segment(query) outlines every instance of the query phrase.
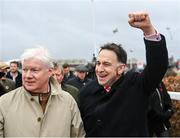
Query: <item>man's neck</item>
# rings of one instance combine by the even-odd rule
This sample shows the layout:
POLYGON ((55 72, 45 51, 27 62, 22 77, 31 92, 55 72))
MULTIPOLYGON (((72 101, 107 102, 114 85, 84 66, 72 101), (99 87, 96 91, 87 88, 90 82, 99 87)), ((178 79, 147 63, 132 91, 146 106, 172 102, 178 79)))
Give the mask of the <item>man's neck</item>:
POLYGON ((17 76, 18 74, 17 70, 16 72, 10 72, 11 76, 17 76))

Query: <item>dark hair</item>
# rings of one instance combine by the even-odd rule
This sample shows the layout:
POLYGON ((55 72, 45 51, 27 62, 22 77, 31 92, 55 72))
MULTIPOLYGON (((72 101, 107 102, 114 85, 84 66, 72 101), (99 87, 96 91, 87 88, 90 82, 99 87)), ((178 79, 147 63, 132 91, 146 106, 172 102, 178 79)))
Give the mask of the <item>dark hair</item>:
POLYGON ((11 61, 10 64, 12 64, 12 63, 17 65, 18 68, 19 66, 19 62, 17 61, 11 61))
POLYGON ((61 66, 64 68, 70 67, 71 66, 67 63, 65 63, 61 66))
POLYGON ((57 69, 59 65, 58 64, 55 60, 53 63, 53 68, 56 69, 57 69))
POLYGON ((105 49, 113 51, 117 56, 119 62, 121 62, 125 64, 126 64, 127 60, 127 55, 126 51, 122 48, 121 44, 118 45, 114 43, 109 43, 105 44, 105 45, 101 47, 99 52, 100 52, 105 49))

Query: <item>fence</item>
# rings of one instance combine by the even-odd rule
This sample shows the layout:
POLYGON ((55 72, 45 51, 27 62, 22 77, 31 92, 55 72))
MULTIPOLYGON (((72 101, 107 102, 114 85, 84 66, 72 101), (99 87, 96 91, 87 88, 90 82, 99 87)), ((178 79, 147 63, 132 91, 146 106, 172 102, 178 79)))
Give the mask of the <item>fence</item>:
POLYGON ((171 99, 176 100, 180 100, 180 92, 178 92, 168 91, 169 95, 170 95, 171 99))

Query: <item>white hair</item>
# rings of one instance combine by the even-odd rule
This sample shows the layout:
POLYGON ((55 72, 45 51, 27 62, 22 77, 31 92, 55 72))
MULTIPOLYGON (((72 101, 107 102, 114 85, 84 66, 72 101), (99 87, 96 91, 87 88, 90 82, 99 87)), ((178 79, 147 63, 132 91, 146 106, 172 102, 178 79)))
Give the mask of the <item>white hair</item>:
POLYGON ((26 49, 24 52, 21 56, 21 61, 23 65, 24 60, 32 58, 37 59, 41 61, 47 65, 48 67, 52 68, 53 66, 52 58, 51 57, 47 49, 42 47, 36 47, 38 48, 34 48, 26 49))

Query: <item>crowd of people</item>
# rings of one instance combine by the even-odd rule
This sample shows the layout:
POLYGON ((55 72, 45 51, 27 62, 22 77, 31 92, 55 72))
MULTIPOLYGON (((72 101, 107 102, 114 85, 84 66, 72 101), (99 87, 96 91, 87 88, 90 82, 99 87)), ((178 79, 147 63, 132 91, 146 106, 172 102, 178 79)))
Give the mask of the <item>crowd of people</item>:
POLYGON ((169 121, 174 112, 170 98, 162 81, 168 67, 168 54, 166 46, 165 36, 157 32, 152 24, 148 13, 144 12, 134 12, 129 14, 129 21, 130 26, 143 30, 147 64, 142 72, 138 72, 131 70, 127 71, 127 56, 126 52, 121 45, 113 43, 107 43, 100 48, 92 74, 86 65, 78 65, 72 73, 70 67, 67 63, 61 65, 52 58, 48 51, 43 47, 27 49, 21 56, 22 72, 18 71, 19 63, 13 60, 8 66, 5 62, 0 62, 0 91, 1 95, 0 100, 0 136, 9 137, 91 137, 132 136, 136 137, 141 136, 170 136, 170 131, 171 125, 169 121))

